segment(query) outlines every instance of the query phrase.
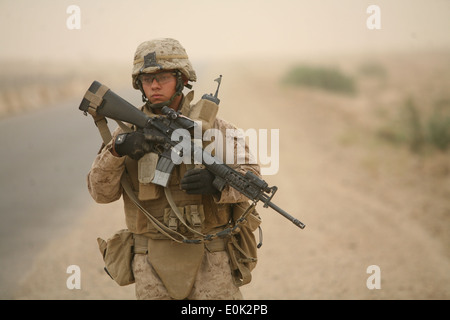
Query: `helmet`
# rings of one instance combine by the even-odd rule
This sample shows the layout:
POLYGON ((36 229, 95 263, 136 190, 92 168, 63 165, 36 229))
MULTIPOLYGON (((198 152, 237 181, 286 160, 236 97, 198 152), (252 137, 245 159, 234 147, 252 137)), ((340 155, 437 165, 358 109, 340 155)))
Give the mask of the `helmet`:
POLYGON ((152 73, 159 70, 179 70, 185 77, 189 81, 196 81, 196 74, 189 60, 187 53, 179 41, 169 38, 164 38, 143 42, 138 46, 135 53, 132 74, 133 87, 136 89, 140 89, 139 81, 137 81, 138 76, 143 73, 152 73))

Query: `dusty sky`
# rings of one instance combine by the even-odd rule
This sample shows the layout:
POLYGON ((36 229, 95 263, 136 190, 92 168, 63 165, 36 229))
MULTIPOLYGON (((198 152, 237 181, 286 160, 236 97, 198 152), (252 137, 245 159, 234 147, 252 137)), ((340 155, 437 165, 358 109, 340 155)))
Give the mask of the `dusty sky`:
POLYGON ((131 0, 127 1, 107 0, 0 0, 0 58, 24 58, 32 61, 44 59, 73 60, 99 59, 106 60, 127 61, 131 59, 138 44, 149 39, 163 37, 174 37, 181 41, 191 58, 257 56, 264 57, 293 56, 297 57, 336 53, 357 52, 377 52, 389 50, 419 50, 425 48, 450 48, 450 0, 387 0, 381 1, 369 0, 207 0, 131 0), (369 30, 365 22, 371 15, 365 11, 372 3, 380 6, 381 30, 369 30), (80 30, 67 29, 66 22, 71 15, 65 11, 74 4, 80 7, 80 30))

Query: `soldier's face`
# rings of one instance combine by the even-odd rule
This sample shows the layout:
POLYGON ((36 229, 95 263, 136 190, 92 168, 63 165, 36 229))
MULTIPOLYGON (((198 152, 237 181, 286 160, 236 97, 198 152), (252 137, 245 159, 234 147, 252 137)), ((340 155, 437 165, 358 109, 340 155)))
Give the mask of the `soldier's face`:
POLYGON ((175 94, 176 90, 176 79, 173 72, 169 72, 165 71, 151 74, 146 74, 141 77, 142 86, 146 96, 152 104, 159 103, 167 101, 175 94))

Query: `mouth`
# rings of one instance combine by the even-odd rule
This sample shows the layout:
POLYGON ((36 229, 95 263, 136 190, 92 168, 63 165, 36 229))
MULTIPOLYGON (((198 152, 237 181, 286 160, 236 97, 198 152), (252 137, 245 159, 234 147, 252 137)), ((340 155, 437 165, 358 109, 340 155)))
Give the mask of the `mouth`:
POLYGON ((158 103, 164 100, 162 95, 152 95, 149 100, 152 102, 150 103, 158 103))

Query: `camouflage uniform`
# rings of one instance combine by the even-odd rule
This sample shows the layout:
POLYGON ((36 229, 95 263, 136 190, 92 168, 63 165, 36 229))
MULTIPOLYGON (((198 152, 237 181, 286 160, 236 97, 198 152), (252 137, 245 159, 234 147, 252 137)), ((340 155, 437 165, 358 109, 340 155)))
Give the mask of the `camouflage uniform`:
MULTIPOLYGON (((144 208, 160 221, 167 224, 170 217, 170 206, 164 194, 162 187, 154 184, 144 184, 137 179, 138 162, 128 157, 115 157, 111 152, 114 139, 123 130, 119 128, 114 131, 112 141, 104 146, 95 159, 87 178, 89 191, 94 200, 99 203, 110 203, 123 197, 126 225, 133 234, 148 239, 148 252, 136 252, 133 259, 132 268, 135 278, 136 298, 141 299, 170 299, 174 298, 203 299, 242 299, 239 289, 233 281, 230 268, 228 253, 219 245, 211 248, 206 244, 197 245, 187 244, 186 250, 192 249, 199 253, 192 254, 198 260, 198 266, 190 267, 197 262, 190 261, 190 255, 166 266, 156 261, 152 256, 160 244, 164 244, 162 251, 170 256, 174 242, 159 232, 144 214, 137 208, 124 191, 120 182, 123 172, 127 172, 134 192, 138 195, 144 208), (180 278, 184 281, 183 272, 189 268, 193 270, 191 284, 185 285, 190 288, 188 293, 177 295, 180 278), (170 289, 174 282, 175 289, 170 289), (168 275, 162 273, 167 269, 168 275)), ((182 164, 175 167, 168 186, 172 193, 176 206, 188 215, 190 209, 201 212, 201 224, 200 231, 205 234, 215 233, 225 228, 229 222, 233 212, 233 204, 249 200, 228 185, 219 195, 186 194, 180 187, 180 181, 187 169, 187 165, 182 164)), ((226 129, 236 129, 233 125, 217 117, 211 126, 226 135, 226 129)), ((259 166, 255 164, 230 165, 242 174, 249 170, 259 176, 259 166)), ((188 116, 192 107, 191 102, 193 95, 192 90, 182 101, 179 111, 188 116)), ((196 78, 195 72, 188 67, 180 71, 193 82, 196 78)), ((135 65, 141 63, 140 58, 143 54, 141 45, 136 52, 135 65)), ((181 226, 176 224, 177 230, 189 236, 193 236, 181 226)), ((141 110, 152 116, 152 111, 144 105, 141 110)), ((139 72, 155 72, 152 68, 146 70, 141 67, 139 72)), ((133 86, 139 90, 135 77, 133 74, 133 86)), ((183 55, 179 55, 168 59, 172 62, 183 55)), ((246 164, 250 156, 246 146, 246 164)), ((164 57, 165 51, 158 53, 164 57)), ((178 63, 173 63, 174 69, 178 63)), ((237 154, 235 146, 235 159, 237 154)))

